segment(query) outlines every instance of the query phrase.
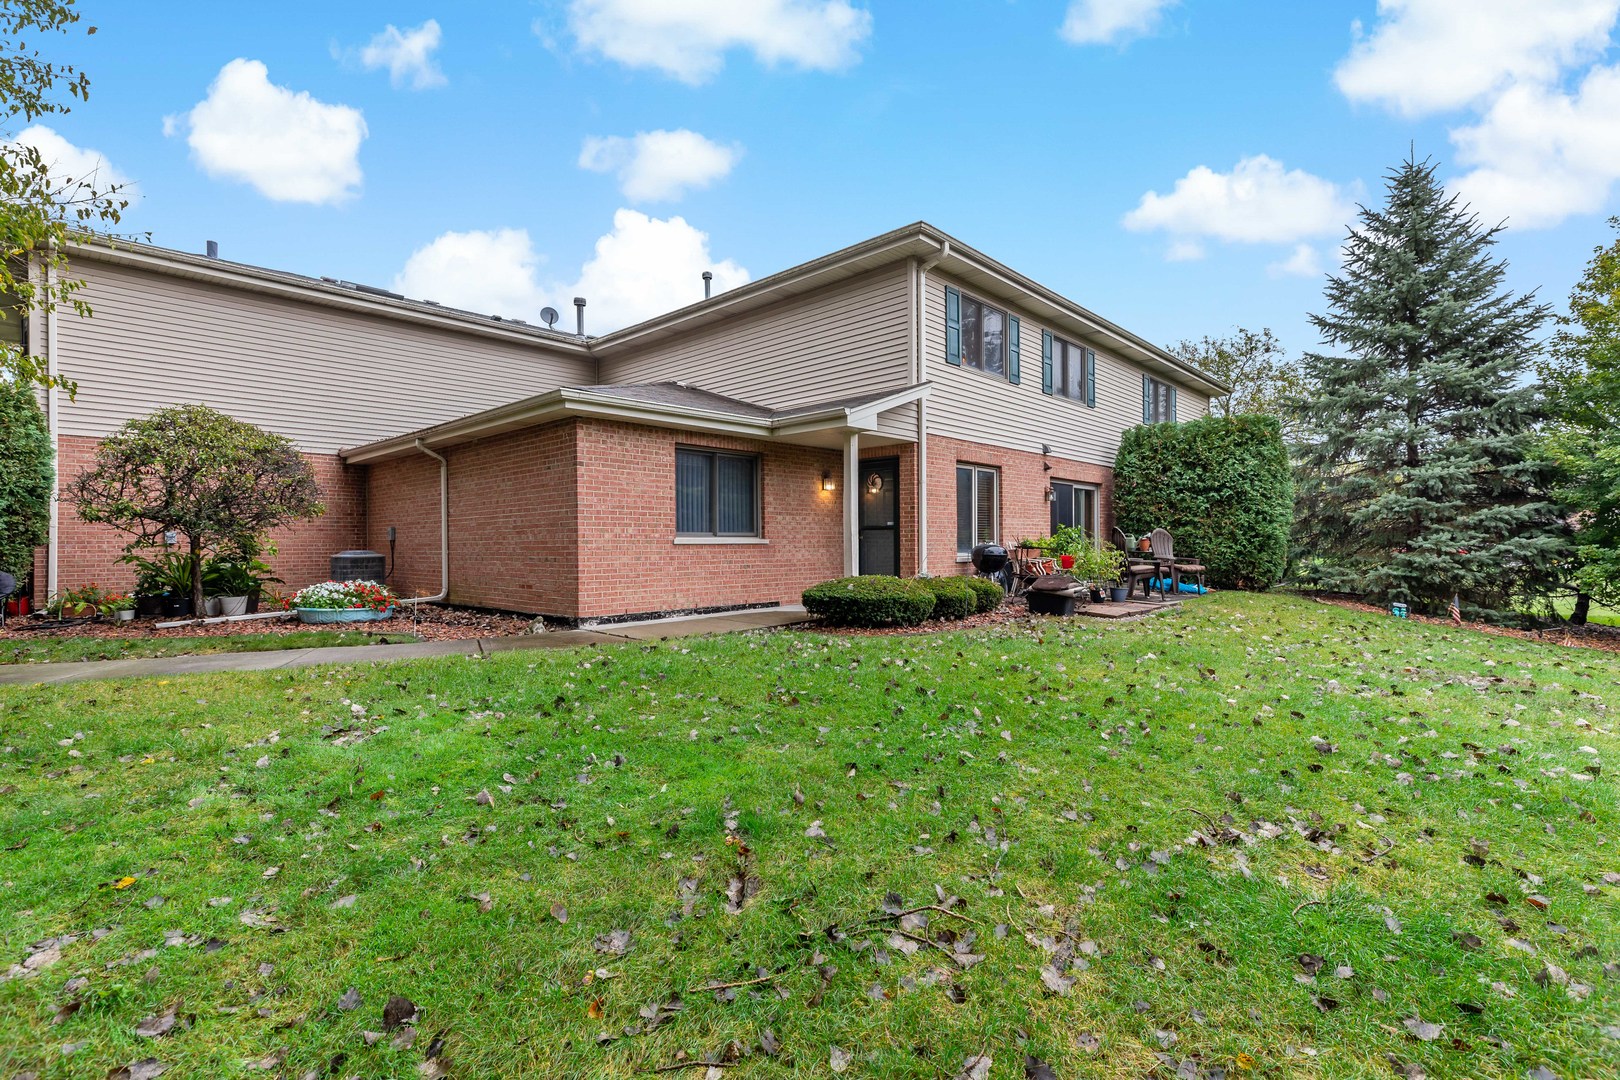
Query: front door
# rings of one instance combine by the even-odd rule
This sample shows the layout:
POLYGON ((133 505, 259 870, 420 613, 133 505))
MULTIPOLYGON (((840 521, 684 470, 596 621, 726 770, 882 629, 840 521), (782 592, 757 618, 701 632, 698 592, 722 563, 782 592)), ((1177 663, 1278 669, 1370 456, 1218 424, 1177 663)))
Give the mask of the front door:
POLYGON ((899 463, 897 458, 861 460, 860 465, 860 518, 859 573, 897 576, 899 572, 900 534, 899 507, 899 463))

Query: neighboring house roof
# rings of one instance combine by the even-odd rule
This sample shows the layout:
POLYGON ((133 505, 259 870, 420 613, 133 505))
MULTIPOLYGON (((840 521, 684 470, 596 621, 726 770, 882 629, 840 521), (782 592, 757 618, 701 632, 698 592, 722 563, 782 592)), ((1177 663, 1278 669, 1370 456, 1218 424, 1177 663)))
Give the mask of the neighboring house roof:
MULTIPOLYGON (((653 426, 830 447, 840 445, 845 432, 875 432, 879 414, 927 398, 929 383, 893 387, 882 391, 777 410, 674 382, 566 387, 413 432, 340 451, 340 456, 349 464, 363 464, 415 454, 420 446, 440 448, 570 418, 619 420, 653 426)), ((891 434, 883 435, 884 441, 905 441, 891 434)))
POLYGON ((148 245, 81 236, 71 246, 95 259, 150 268, 262 292, 292 293, 315 303, 368 310, 376 314, 502 337, 527 339, 538 345, 605 358, 639 350, 708 325, 910 258, 932 264, 992 297, 1016 304, 1098 347, 1217 396, 1231 392, 1228 384, 924 222, 916 222, 634 325, 595 337, 581 337, 512 319, 478 314, 332 278, 317 278, 148 245))

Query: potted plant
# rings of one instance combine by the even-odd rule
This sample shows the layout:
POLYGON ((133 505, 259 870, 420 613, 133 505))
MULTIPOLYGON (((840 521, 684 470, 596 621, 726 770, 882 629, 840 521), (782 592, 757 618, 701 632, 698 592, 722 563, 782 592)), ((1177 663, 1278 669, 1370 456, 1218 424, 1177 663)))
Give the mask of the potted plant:
POLYGON ((260 558, 261 554, 275 555, 276 546, 257 537, 239 537, 229 546, 207 561, 204 572, 205 591, 221 600, 220 615, 237 615, 256 612, 267 585, 284 583, 282 579, 274 575, 272 567, 260 558), (241 605, 232 601, 238 597, 242 599, 241 605))
POLYGON ((119 621, 131 621, 135 616, 135 598, 126 594, 116 593, 109 593, 104 596, 99 609, 101 614, 119 621))
POLYGON ((53 597, 47 606, 48 612, 61 619, 79 619, 92 618, 97 615, 104 599, 105 593, 96 585, 92 583, 85 586, 67 589, 53 597))
POLYGON ((385 586, 369 581, 328 581, 301 589, 288 603, 303 623, 330 623, 376 621, 388 618, 393 614, 397 600, 395 594, 385 586))

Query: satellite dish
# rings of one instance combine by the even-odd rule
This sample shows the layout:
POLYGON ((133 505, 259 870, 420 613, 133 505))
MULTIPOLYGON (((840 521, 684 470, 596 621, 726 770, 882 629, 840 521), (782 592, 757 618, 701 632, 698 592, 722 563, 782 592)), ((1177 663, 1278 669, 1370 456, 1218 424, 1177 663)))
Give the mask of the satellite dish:
POLYGON ((542 309, 541 318, 549 328, 553 328, 560 317, 558 311, 554 308, 548 306, 542 309))

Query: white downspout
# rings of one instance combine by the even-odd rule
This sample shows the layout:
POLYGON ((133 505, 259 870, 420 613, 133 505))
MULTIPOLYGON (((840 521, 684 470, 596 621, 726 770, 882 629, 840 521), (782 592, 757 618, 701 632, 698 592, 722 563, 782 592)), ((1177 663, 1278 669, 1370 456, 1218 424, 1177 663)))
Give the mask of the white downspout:
POLYGON ((851 429, 845 435, 844 458, 844 568, 845 576, 854 576, 859 573, 859 433, 851 429))
POLYGON ((440 466, 440 537, 441 589, 436 595, 411 599, 401 600, 400 603, 413 605, 443 601, 448 595, 450 587, 449 545, 448 462, 446 457, 427 447, 421 438, 414 440, 415 448, 438 461, 440 466))
POLYGON ((59 374, 58 317, 51 300, 56 284, 56 266, 48 261, 45 267, 45 287, 48 309, 45 316, 45 348, 47 363, 47 375, 52 381, 45 394, 49 438, 53 455, 53 477, 49 509, 46 560, 46 601, 55 596, 59 590, 59 500, 61 488, 61 456, 59 443, 60 393, 54 381, 59 374))
MULTIPOLYGON (((928 431, 927 404, 925 400, 917 402, 917 473, 918 495, 917 503, 918 575, 928 574, 928 453, 927 439, 928 431)), ((950 242, 946 240, 936 255, 918 265, 914 299, 916 310, 916 323, 914 335, 913 384, 926 381, 926 316, 927 272, 950 254, 950 242)))

